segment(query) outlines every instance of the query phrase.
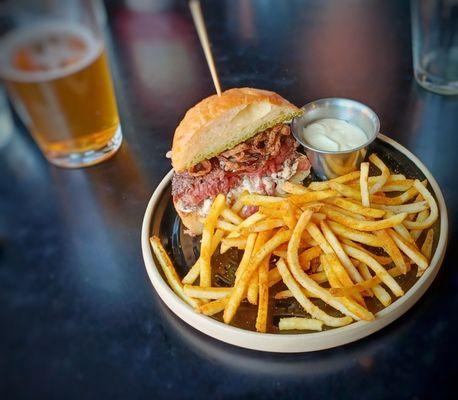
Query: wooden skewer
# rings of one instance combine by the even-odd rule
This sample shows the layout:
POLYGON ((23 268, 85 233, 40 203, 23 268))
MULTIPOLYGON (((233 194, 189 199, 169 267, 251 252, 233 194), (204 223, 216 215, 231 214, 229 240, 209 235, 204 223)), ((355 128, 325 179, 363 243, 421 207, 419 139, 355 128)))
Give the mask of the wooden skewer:
POLYGON ((213 81, 216 91, 218 96, 221 96, 221 89, 212 53, 210 47, 209 41, 207 33, 199 0, 190 0, 189 5, 191 12, 198 34, 209 68, 213 81))

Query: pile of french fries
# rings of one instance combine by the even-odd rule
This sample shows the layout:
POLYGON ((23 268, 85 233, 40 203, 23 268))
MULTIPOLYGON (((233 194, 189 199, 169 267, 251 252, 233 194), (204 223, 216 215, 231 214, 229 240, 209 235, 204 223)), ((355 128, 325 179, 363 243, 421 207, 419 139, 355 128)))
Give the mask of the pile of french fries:
POLYGON ((371 154, 369 161, 361 164, 360 170, 324 182, 313 182, 307 187, 286 182, 282 187, 283 196, 267 196, 244 193, 231 207, 221 193, 216 197, 205 220, 201 242, 200 257, 184 278, 180 279, 158 237, 151 237, 152 247, 169 283, 175 292, 198 312, 209 316, 222 312, 224 323, 230 324, 243 300, 257 307, 256 331, 267 332, 269 289, 282 282, 285 289, 277 292, 271 301, 294 297, 310 317, 294 317, 280 318, 279 330, 323 330, 323 325, 336 328, 358 320, 372 321, 375 317, 366 304, 367 297, 375 297, 386 308, 394 298, 404 295, 404 290, 395 278, 408 273, 416 264, 418 277, 427 269, 432 253, 434 236, 433 225, 438 218, 438 207, 433 197, 426 187, 427 182, 407 178, 400 174, 393 174, 376 154, 371 154), (218 247, 221 254, 234 247, 244 251, 237 269, 233 287, 213 287, 211 257, 218 247), (258 206, 258 211, 244 220, 239 214, 243 206, 258 206), (331 315, 320 308, 310 299, 320 299, 338 312, 331 315), (380 171, 378 175, 369 176, 370 163, 380 171))

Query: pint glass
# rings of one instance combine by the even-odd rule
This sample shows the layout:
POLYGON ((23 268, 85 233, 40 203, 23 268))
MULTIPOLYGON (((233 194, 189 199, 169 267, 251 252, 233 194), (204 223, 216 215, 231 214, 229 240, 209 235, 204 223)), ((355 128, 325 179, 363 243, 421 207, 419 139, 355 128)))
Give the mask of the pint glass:
POLYGON ((18 0, 11 3, 9 10, 10 15, 8 32, 0 38, 0 78, 4 81, 15 108, 48 160, 58 166, 71 168, 92 165, 112 156, 121 145, 122 137, 115 97, 103 35, 101 5, 97 0, 44 0, 26 1, 18 0))

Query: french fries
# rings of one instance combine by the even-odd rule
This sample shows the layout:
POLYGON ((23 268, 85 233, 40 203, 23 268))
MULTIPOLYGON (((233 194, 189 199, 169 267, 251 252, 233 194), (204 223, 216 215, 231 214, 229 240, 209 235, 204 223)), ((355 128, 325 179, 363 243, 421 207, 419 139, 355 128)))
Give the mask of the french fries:
MULTIPOLYGON (((270 270, 269 271, 268 280, 268 284, 269 288, 281 281, 281 276, 276 266, 270 270)), ((319 272, 312 274, 308 275, 310 279, 311 279, 320 284, 327 282, 327 278, 324 272, 319 272)), ((308 294, 309 297, 314 295, 308 294)))
POLYGON ((322 233, 318 228, 313 222, 310 222, 306 227, 307 230, 310 235, 318 244, 321 248, 324 253, 326 254, 330 254, 334 253, 332 248, 326 240, 322 233))
MULTIPOLYGON (((373 258, 383 266, 391 264, 394 261, 389 257, 380 255, 372 253, 372 252, 356 243, 348 239, 342 239, 342 244, 346 244, 356 248, 367 254, 371 257, 373 258)), ((379 247, 382 247, 381 243, 379 247)))
MULTIPOLYGON (((200 257, 196 262, 191 268, 181 282, 184 284, 191 284, 195 282, 199 276, 200 272, 200 257)), ((217 229, 214 234, 212 238, 211 245, 211 253, 210 257, 211 257, 220 243, 222 239, 224 232, 221 230, 217 229)))
POLYGON ((418 272, 417 276, 419 276, 425 271, 428 266, 428 261, 424 255, 413 245, 401 237, 398 233, 393 230, 388 230, 389 234, 392 238, 401 251, 409 257, 418 267, 418 272))
MULTIPOLYGON (((274 297, 274 298, 278 300, 287 298, 294 297, 290 290, 288 289, 281 291, 276 293, 274 297)), ((305 296, 311 298, 316 297, 311 293, 302 288, 302 290, 305 296)))
MULTIPOLYGON (((198 312, 208 316, 221 315, 224 323, 232 323, 242 301, 257 309, 254 327, 260 334, 275 330, 269 322, 269 303, 286 299, 295 299, 309 316, 293 316, 279 319, 278 330, 321 331, 323 326, 336 327, 347 325, 355 320, 371 321, 376 317, 371 310, 372 301, 378 301, 385 307, 391 304, 393 298, 403 296, 404 290, 396 278, 409 272, 416 264, 418 277, 427 269, 434 250, 434 224, 440 216, 436 201, 426 186, 426 182, 407 178, 401 174, 393 174, 377 155, 371 154, 367 162, 362 162, 361 169, 324 182, 313 182, 307 187, 287 182, 282 185, 278 196, 243 193, 231 207, 223 195, 217 195, 204 222, 199 258, 181 282, 171 260, 155 235, 150 239, 153 250, 166 278, 174 292, 198 312), (221 254, 233 247, 244 251, 236 270, 233 284, 228 287, 212 286, 212 270, 211 259, 218 247, 221 254), (244 206, 256 206, 259 210, 245 219, 240 212, 244 206), (318 306, 322 301, 339 314, 330 314, 318 306), (370 162, 381 172, 376 176, 369 176, 370 162), (311 299, 321 300, 316 305, 311 299), (364 301, 368 297, 374 297, 371 301, 364 301)), ((332 167, 343 171, 348 165, 336 165, 332 167)))
POLYGON ((258 276, 258 281, 259 289, 258 287, 259 296, 258 303, 259 301, 258 311, 255 325, 257 332, 266 332, 267 328, 268 307, 269 295, 269 261, 266 257, 261 263, 259 267, 258 276))
POLYGON ((395 226, 399 224, 404 220, 407 215, 406 213, 400 213, 388 218, 379 220, 371 221, 365 221, 359 220, 349 217, 342 213, 325 207, 323 211, 327 216, 330 219, 348 227, 356 229, 362 231, 372 231, 389 228, 395 226))
MULTIPOLYGON (((322 250, 319 246, 314 246, 302 252, 299 256, 299 262, 303 269, 308 269, 311 260, 317 257, 321 254, 322 250)), ((282 257, 285 258, 287 257, 282 257)))
MULTIPOLYGON (((329 283, 332 288, 350 287, 354 285, 348 278, 343 270, 343 268, 334 254, 324 254, 320 256, 321 264, 327 277, 329 283)), ((361 296, 357 291, 353 294, 358 297, 358 301, 364 302, 361 296)))
POLYGON ((295 218, 295 213, 299 211, 299 210, 288 201, 283 204, 282 209, 283 213, 283 217, 282 218, 286 226, 290 229, 294 229, 294 227, 297 221, 296 216, 295 218))
POLYGON ((219 218, 216 223, 216 228, 229 232, 233 232, 237 231, 237 226, 231 223, 224 220, 220 220, 219 218))
POLYGON ((279 330, 305 330, 318 331, 322 331, 323 322, 317 319, 306 318, 292 317, 287 318, 281 318, 279 322, 279 330))
POLYGON ((390 172, 388 168, 378 156, 374 153, 369 156, 369 161, 370 161, 381 171, 381 175, 377 176, 377 181, 372 185, 369 191, 372 195, 373 194, 377 192, 384 186, 388 179, 390 175, 390 172))
MULTIPOLYGON (((429 210, 425 210, 417 214, 416 219, 415 221, 419 223, 424 222, 428 216, 429 214, 429 210)), ((411 231, 410 229, 410 234, 414 241, 416 241, 420 236, 423 231, 423 229, 412 229, 411 231)))
POLYGON ((399 205, 378 205, 379 208, 385 210, 391 211, 397 213, 416 213, 425 210, 430 207, 426 201, 421 201, 419 202, 411 203, 399 205))
POLYGON ((313 317, 324 322, 326 325, 335 327, 347 325, 352 322, 352 318, 348 317, 332 317, 313 304, 305 295, 289 271, 283 259, 280 259, 277 264, 277 267, 282 277, 283 281, 288 288, 299 303, 304 309, 307 312, 313 317))
POLYGON ((245 196, 249 194, 248 191, 244 190, 240 196, 234 203, 231 208, 232 211, 237 214, 241 211, 244 206, 244 204, 242 200, 245 196))
POLYGON ((207 316, 209 316, 214 315, 223 311, 226 306, 228 301, 228 297, 224 297, 202 305, 195 310, 207 316))
POLYGON ((282 231, 280 230, 268 241, 261 248, 252 258, 247 266, 243 271, 230 296, 223 315, 223 319, 225 323, 229 323, 234 316, 242 300, 250 280, 252 274, 265 257, 270 257, 270 255, 279 245, 288 241, 292 235, 291 231, 282 231))
POLYGON ((185 294, 190 297, 194 298, 203 299, 218 299, 223 298, 227 296, 232 292, 232 288, 222 287, 205 287, 188 285, 184 285, 183 289, 185 294))
POLYGON ((210 262, 211 254, 211 246, 212 238, 217 221, 220 214, 223 210, 226 204, 224 195, 220 194, 214 200, 204 224, 204 225, 201 243, 200 264, 200 285, 207 287, 211 286, 211 266, 210 262))
POLYGON ((413 244, 415 244, 415 240, 411 235, 411 234, 405 226, 404 223, 403 223, 393 227, 393 229, 401 235, 404 239, 413 244))
POLYGON ((373 234, 356 230, 338 223, 334 221, 326 221, 335 234, 342 238, 347 239, 361 243, 370 246, 377 247, 381 247, 380 241, 373 234))
POLYGON ((254 233, 253 233, 248 236, 247 241, 247 242, 244 253, 241 260, 236 272, 236 277, 235 282, 236 284, 238 280, 247 267, 249 262, 250 262, 251 255, 254 248, 257 237, 258 236, 254 233))
MULTIPOLYGON (((379 190, 382 191, 388 185, 397 182, 406 180, 406 179, 405 175, 401 174, 390 174, 388 178, 386 184, 379 190)), ((371 187, 380 179, 380 175, 376 176, 369 176, 368 181, 369 187, 371 187)), ((351 185, 357 185, 360 183, 355 180, 347 184, 351 185)), ((412 183, 413 185, 413 181, 412 179, 412 183)))
MULTIPOLYGON (((335 308, 345 314, 356 318, 341 302, 329 295, 327 291, 322 288, 307 276, 301 268, 299 263, 298 250, 301 235, 308 224, 310 220, 312 213, 310 210, 305 210, 301 216, 293 232, 288 245, 287 258, 289 266, 294 277, 304 288, 335 308)), ((280 271, 280 266, 282 259, 276 264, 280 271)), ((284 282, 286 277, 280 272, 284 282)), ((287 285, 292 292, 294 293, 293 289, 287 285)), ((330 249, 330 253, 332 253, 332 248, 328 245, 330 249)), ((295 293, 295 298, 299 300, 295 293)), ((308 226, 314 226, 312 223, 308 226)), ((326 250, 323 251, 327 254, 326 250)), ((323 239, 325 241, 324 236, 323 239)))
POLYGON ((414 188, 420 193, 427 202, 429 206, 430 212, 428 216, 425 220, 421 222, 415 221, 406 221, 405 226, 409 229, 423 229, 430 228, 438 218, 439 213, 438 212, 438 208, 436 203, 433 197, 426 187, 418 180, 415 180, 414 184, 414 188))
POLYGON ((378 237, 381 242, 384 249, 389 255, 393 260, 394 263, 404 274, 407 273, 407 267, 403 257, 399 249, 396 244, 387 232, 386 230, 378 230, 380 231, 375 231, 375 235, 378 237))
MULTIPOLYGON (((362 164, 361 162, 360 181, 360 193, 362 201, 362 206, 366 207, 370 207, 369 190, 368 185, 369 167, 369 163, 365 162, 363 162, 362 164)), ((375 186, 376 184, 380 182, 376 182, 375 186)))
POLYGON ((280 282, 282 279, 277 267, 275 267, 270 270, 269 269, 268 278, 268 284, 269 288, 280 282))
MULTIPOLYGON (((415 187, 413 187, 398 196, 392 197, 387 197, 383 195, 379 195, 375 194, 370 195, 370 200, 371 204, 398 205, 403 204, 417 195, 418 191, 415 187)), ((346 197, 361 201, 361 193, 356 189, 347 185, 342 184, 338 182, 333 182, 328 185, 333 189, 338 192, 343 196, 346 197)))
POLYGON ((238 231, 246 229, 252 226, 265 218, 265 215, 261 213, 257 212, 256 212, 243 221, 242 223, 238 225, 237 229, 238 231))
POLYGON ((197 307, 200 305, 199 301, 195 299, 188 296, 184 291, 183 286, 175 269, 168 255, 157 236, 150 237, 150 242, 154 253, 158 260, 160 264, 168 282, 176 294, 193 307, 197 307))
POLYGON ((305 203, 316 202, 327 198, 339 196, 339 193, 333 190, 326 190, 322 191, 311 191, 303 194, 297 195, 290 195, 289 200, 294 204, 300 205, 305 203))
MULTIPOLYGON (((326 223, 327 222, 322 221, 320 225, 321 229, 324 234, 326 239, 333 249, 338 258, 354 282, 360 282, 363 280, 359 272, 355 267, 348 256, 343 249, 342 246, 337 238, 334 233, 326 223)), ((344 286, 350 286, 345 284, 345 282, 340 279, 340 280, 344 286)), ((346 278, 343 279, 347 280, 346 278)))
POLYGON ((428 259, 426 260, 430 260, 432 255, 432 251, 434 235, 434 231, 430 228, 427 232, 426 236, 421 248, 421 253, 428 259))
POLYGON ((227 238, 226 236, 221 242, 221 248, 220 252, 223 253, 222 248, 223 244, 228 249, 232 247, 233 247, 237 248, 241 250, 246 248, 247 241, 247 237, 227 238))
POLYGON ((268 207, 281 205, 284 199, 281 197, 270 196, 264 195, 250 194, 246 194, 248 195, 245 195, 241 198, 242 204, 247 205, 268 207))
POLYGON ((361 293, 367 291, 371 289, 379 283, 380 283, 380 278, 376 276, 361 282, 348 287, 338 287, 340 286, 330 288, 330 293, 334 295, 339 297, 344 296, 350 296, 356 293, 361 293))
POLYGON ((378 263, 375 259, 364 252, 351 246, 345 244, 344 248, 348 255, 362 262, 370 267, 390 289, 395 295, 399 297, 405 293, 400 286, 386 270, 382 265, 378 263))
MULTIPOLYGON (((363 215, 349 210, 347 206, 346 210, 345 208, 338 207, 328 203, 328 204, 325 205, 325 208, 330 209, 355 219, 365 221, 369 219, 363 215)), ((347 199, 348 201, 356 203, 356 201, 352 199, 347 199)))
POLYGON ((281 227, 285 225, 285 221, 282 219, 266 219, 261 221, 260 221, 252 225, 247 229, 251 232, 255 232, 270 231, 276 228, 277 228, 281 227))
POLYGON ((325 203, 334 205, 344 210, 364 216, 372 218, 380 218, 385 215, 385 211, 380 209, 366 207, 350 200, 342 198, 332 198, 327 200, 326 198, 325 203))
POLYGON ((240 224, 243 221, 241 217, 235 212, 231 209, 230 208, 226 208, 221 212, 221 216, 229 222, 236 225, 240 224))
MULTIPOLYGON (((256 305, 258 300, 258 273, 253 273, 248 287, 247 294, 247 300, 252 304, 256 305)), ((256 254, 264 244, 268 238, 269 234, 267 231, 257 236, 253 250, 253 254, 256 254)), ((262 262, 263 263, 267 262, 265 258, 262 262)))
POLYGON ((403 180, 393 181, 385 184, 381 189, 382 192, 400 192, 405 191, 409 189, 413 186, 413 180, 409 179, 405 179, 403 180))
MULTIPOLYGON (((371 290, 379 301, 381 302, 384 307, 386 307, 391 304, 391 297, 387 291, 381 286, 378 284, 382 281, 378 276, 372 277, 372 276, 368 268, 364 263, 360 263, 358 267, 359 271, 366 281, 372 280, 377 281, 377 284, 371 287, 371 290)), ((390 271, 387 272, 391 274, 390 271)))
POLYGON ((314 190, 325 190, 329 188, 331 182, 342 183, 349 182, 354 180, 359 179, 360 173, 360 171, 355 171, 350 173, 330 180, 322 182, 312 182, 308 187, 309 189, 314 190))
POLYGON ((288 181, 287 181, 282 184, 281 189, 285 192, 291 194, 304 194, 308 192, 308 188, 307 190, 304 186, 292 183, 288 181))

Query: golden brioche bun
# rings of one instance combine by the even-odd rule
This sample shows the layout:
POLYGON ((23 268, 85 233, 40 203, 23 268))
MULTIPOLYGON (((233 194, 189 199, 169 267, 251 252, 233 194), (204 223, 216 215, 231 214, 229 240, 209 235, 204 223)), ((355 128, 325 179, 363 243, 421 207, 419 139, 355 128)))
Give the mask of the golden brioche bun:
POLYGON ((203 100, 189 110, 175 131, 171 155, 173 168, 177 172, 182 172, 202 161, 217 155, 228 149, 230 149, 254 136, 258 133, 277 124, 291 119, 299 112, 298 108, 274 92, 250 88, 235 88, 223 92, 221 96, 213 95, 203 100))

